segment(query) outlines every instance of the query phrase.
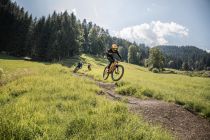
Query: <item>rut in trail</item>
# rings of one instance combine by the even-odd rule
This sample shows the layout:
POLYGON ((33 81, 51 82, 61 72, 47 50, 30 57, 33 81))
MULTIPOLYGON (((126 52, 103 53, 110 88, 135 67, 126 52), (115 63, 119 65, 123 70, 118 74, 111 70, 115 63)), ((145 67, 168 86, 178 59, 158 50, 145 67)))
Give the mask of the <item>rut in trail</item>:
MULTIPOLYGON (((106 83, 98 81, 95 81, 97 85, 101 88, 103 93, 110 99, 118 100, 122 100, 126 99, 129 107, 129 110, 134 113, 141 116, 148 122, 152 124, 159 124, 163 126, 164 128, 169 130, 175 137, 176 138, 182 140, 210 140, 210 122, 206 119, 192 113, 185 109, 181 106, 173 103, 168 103, 163 101, 152 99, 143 100, 129 96, 123 96, 115 93, 115 83, 106 83)), ((84 74, 82 77, 86 77, 87 78, 84 74)), ((92 80, 94 79, 87 77, 90 79, 92 80)))

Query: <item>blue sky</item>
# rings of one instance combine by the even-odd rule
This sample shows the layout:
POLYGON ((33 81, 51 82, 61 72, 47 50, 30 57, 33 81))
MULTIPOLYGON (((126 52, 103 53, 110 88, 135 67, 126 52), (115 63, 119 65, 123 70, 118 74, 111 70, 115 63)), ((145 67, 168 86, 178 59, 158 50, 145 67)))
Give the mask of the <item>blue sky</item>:
POLYGON ((18 5, 22 6, 34 16, 38 17, 45 16, 52 13, 54 10, 60 12, 67 10, 69 12, 74 12, 79 19, 82 20, 85 18, 89 21, 91 21, 109 30, 112 35, 119 37, 124 38, 131 41, 135 41, 139 43, 144 43, 150 46, 160 45, 164 44, 177 45, 193 45, 206 50, 210 50, 210 0, 32 0, 12 0, 17 2, 18 5))

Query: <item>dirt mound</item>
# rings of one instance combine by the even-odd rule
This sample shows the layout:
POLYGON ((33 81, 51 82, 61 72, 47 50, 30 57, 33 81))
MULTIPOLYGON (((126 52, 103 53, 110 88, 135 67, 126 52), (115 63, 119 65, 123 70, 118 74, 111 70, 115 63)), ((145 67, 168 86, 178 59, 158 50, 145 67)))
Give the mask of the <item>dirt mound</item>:
POLYGON ((188 111, 182 107, 178 105, 171 103, 167 103, 162 101, 154 100, 148 100, 140 101, 142 100, 137 100, 135 105, 130 105, 130 110, 135 113, 140 114, 148 121, 155 124, 158 123, 160 124, 171 131, 178 139, 190 140, 194 139, 195 140, 201 139, 199 140, 210 139, 210 125, 209 121, 203 118, 188 111))

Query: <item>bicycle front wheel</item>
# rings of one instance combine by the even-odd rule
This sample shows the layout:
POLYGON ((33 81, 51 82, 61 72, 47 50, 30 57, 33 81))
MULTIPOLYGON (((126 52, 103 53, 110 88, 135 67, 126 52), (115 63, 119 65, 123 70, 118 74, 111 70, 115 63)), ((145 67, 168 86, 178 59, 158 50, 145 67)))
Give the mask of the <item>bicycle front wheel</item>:
POLYGON ((112 79, 113 81, 117 81, 121 79, 123 77, 124 71, 124 67, 122 65, 118 65, 116 69, 112 72, 112 79))

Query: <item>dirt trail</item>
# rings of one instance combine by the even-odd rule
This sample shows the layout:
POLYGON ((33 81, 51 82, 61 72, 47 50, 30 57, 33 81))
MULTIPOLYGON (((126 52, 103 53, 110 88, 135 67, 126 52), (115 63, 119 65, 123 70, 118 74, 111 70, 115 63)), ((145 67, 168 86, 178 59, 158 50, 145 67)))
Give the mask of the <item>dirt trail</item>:
MULTIPOLYGON (((210 140, 210 122, 206 119, 192 113, 185 109, 181 106, 173 103, 168 103, 163 101, 152 99, 150 99, 144 100, 128 96, 123 96, 115 93, 115 83, 106 83, 98 81, 95 81, 98 86, 102 89, 102 92, 98 94, 101 94, 106 95, 109 99, 118 100, 122 100, 127 101, 129 108, 130 111, 135 113, 136 114, 143 116, 146 121, 152 124, 160 124, 165 128, 174 134, 174 135, 177 139, 184 140, 210 140)), ((87 78, 86 76, 82 75, 79 76, 85 77, 87 78)), ((94 79, 90 78, 89 79, 93 80, 94 79)))

